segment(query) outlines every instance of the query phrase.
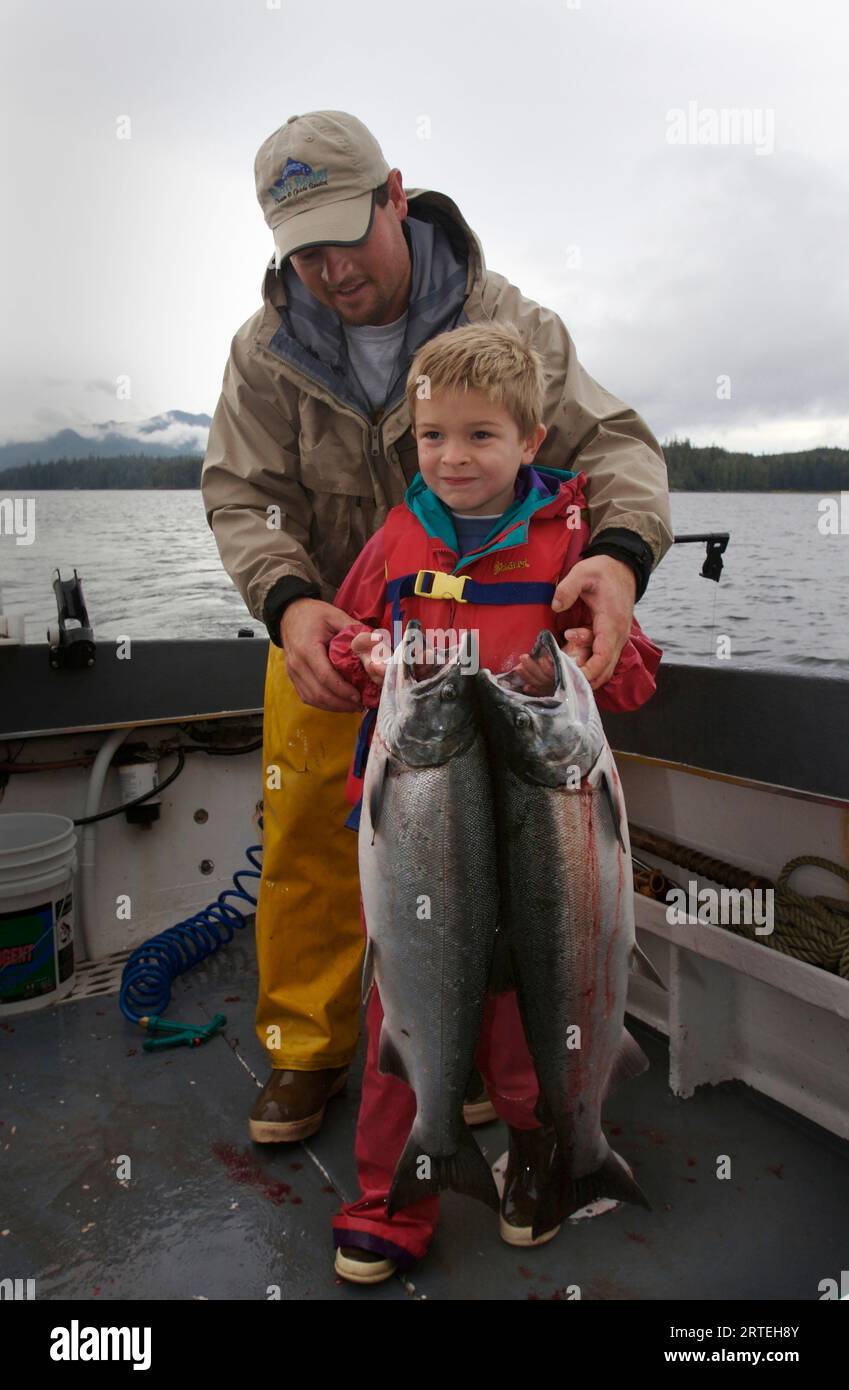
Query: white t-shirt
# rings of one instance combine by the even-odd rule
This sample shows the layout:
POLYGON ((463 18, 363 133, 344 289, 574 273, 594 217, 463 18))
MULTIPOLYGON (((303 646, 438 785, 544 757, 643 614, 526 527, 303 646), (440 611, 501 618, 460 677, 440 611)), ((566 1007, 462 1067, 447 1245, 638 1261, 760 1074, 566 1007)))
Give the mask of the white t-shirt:
POLYGON ((350 359, 354 372, 366 393, 373 410, 378 411, 385 405, 388 391, 395 376, 406 330, 407 312, 391 324, 376 326, 355 326, 343 325, 350 359))

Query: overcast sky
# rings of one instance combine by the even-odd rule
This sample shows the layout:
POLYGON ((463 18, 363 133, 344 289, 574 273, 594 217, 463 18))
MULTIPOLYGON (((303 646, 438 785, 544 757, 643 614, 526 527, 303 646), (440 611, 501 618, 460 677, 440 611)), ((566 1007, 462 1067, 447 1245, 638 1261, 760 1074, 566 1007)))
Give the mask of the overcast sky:
POLYGON ((482 240, 488 264, 563 316, 588 371, 641 412, 658 435, 765 451, 849 444, 849 178, 846 64, 849 25, 842 0, 598 0, 358 0, 134 0, 4 0, 4 93, 9 131, 4 170, 2 440, 28 438, 109 419, 139 420, 172 408, 213 412, 232 333, 254 309, 272 243, 255 198, 252 163, 259 144, 291 114, 327 107, 352 111, 370 126, 408 186, 437 188, 453 196, 482 240), (116 379, 129 376, 131 398, 116 399, 116 379), (117 139, 119 121, 128 116, 132 138, 117 139), (734 130, 727 111, 749 113, 734 130))

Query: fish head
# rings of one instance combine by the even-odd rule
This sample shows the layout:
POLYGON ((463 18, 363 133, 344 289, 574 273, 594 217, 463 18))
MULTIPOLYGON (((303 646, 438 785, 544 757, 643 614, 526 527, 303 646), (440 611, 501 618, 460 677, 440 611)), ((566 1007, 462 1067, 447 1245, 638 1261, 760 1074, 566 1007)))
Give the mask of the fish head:
POLYGON ((387 667, 377 719, 378 732, 389 753, 403 763, 417 767, 438 766, 470 747, 478 733, 473 679, 467 672, 471 663, 470 637, 466 632, 459 643, 448 646, 446 661, 428 667, 426 674, 417 675, 414 657, 416 645, 421 642, 422 629, 417 620, 411 620, 387 667))
POLYGON ((477 680, 488 736, 497 756, 504 758, 515 774, 523 780, 547 786, 558 786, 574 780, 576 768, 584 778, 597 762, 605 745, 605 735, 592 690, 581 669, 559 646, 553 633, 542 630, 530 654, 536 659, 548 652, 554 664, 555 689, 553 695, 537 696, 524 693, 522 679, 514 672, 495 675, 485 668, 478 673, 477 680))

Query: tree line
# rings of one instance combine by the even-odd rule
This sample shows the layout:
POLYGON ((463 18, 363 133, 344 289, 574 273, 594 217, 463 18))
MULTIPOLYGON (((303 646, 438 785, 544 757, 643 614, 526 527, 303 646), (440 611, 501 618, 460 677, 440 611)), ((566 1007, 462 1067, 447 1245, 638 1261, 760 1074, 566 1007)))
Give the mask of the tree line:
MULTIPOLYGON (((728 451, 716 446, 696 447, 687 439, 673 439, 663 444, 672 491, 799 491, 832 492, 849 490, 849 449, 821 448, 792 453, 761 455, 728 451)), ((203 458, 191 455, 155 459, 139 454, 102 458, 93 457, 32 463, 0 470, 0 494, 15 491, 58 490, 198 489, 203 458)))
POLYGON ((833 492, 849 489, 849 450, 831 447, 789 453, 756 455, 740 452, 731 452, 716 446, 696 447, 687 439, 674 439, 663 444, 671 491, 800 491, 833 492))
POLYGON ((96 457, 92 455, 83 458, 36 462, 0 470, 0 491, 40 490, 70 490, 191 489, 199 487, 203 457, 193 455, 153 458, 142 454, 108 457, 96 457))

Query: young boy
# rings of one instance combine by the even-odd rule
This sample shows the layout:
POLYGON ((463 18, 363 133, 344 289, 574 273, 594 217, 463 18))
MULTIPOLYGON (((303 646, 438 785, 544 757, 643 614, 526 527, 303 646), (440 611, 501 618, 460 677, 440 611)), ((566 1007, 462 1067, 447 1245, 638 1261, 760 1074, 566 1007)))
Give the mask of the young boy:
MULTIPOLYGON (((592 648, 591 613, 581 601, 566 613, 551 610, 553 589, 578 560, 589 539, 582 474, 531 465, 547 431, 542 423, 543 375, 540 356, 507 326, 464 327, 434 338, 417 353, 408 376, 407 395, 417 443, 420 472, 361 553, 334 599, 356 621, 333 637, 328 653, 334 666, 362 692, 366 715, 349 781, 348 798, 357 802, 387 660, 387 636, 394 646, 405 623, 415 616, 426 631, 470 629, 477 634, 480 665, 498 673, 519 670, 527 692, 545 694, 553 689, 552 664, 533 661, 528 654, 541 627, 557 633, 567 653, 583 666, 592 648)), ((426 1198, 388 1218, 385 1205, 396 1164, 412 1127, 416 1106, 413 1091, 396 1077, 379 1073, 376 1055, 383 1009, 374 987, 367 1014, 368 1050, 355 1145, 362 1198, 346 1205, 334 1220, 337 1273, 356 1283, 376 1283, 424 1256, 436 1224, 439 1198, 426 1198)), ((501 1234, 510 1244, 529 1245, 553 1238, 557 1227, 532 1240, 531 1229, 538 1188, 550 1157, 553 1135, 534 1116, 539 1091, 513 990, 488 999, 476 1061, 495 1109, 509 1127, 510 1147, 501 1214, 501 1234)), ((595 694, 601 710, 638 709, 653 694, 660 653, 635 623, 610 682, 595 694)))

